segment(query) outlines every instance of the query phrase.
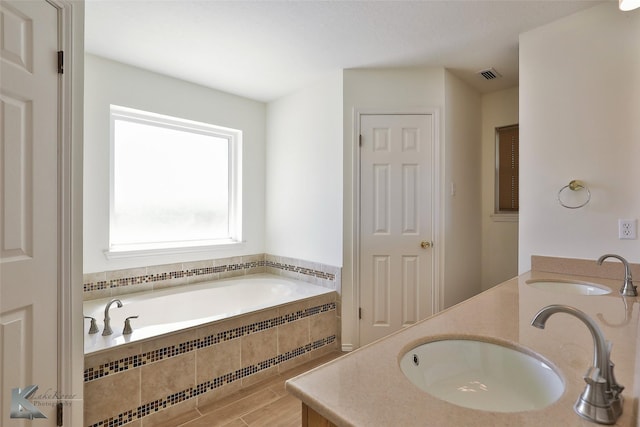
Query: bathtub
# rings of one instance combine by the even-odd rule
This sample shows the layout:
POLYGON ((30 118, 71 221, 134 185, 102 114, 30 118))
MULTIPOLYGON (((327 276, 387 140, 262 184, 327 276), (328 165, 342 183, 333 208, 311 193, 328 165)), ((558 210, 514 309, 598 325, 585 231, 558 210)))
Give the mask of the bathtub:
POLYGON ((339 345, 338 293, 331 289, 275 275, 258 274, 209 282, 93 300, 84 302, 84 314, 96 318, 99 328, 97 334, 88 334, 89 321, 85 320, 84 393, 84 419, 86 427, 125 426, 132 423, 152 425, 192 413, 195 408, 205 407, 223 398, 316 358, 338 350, 339 345), (105 304, 114 298, 121 299, 123 307, 111 304, 110 314, 113 336, 102 337, 105 304), (123 336, 124 318, 138 315, 132 320, 133 334, 123 336))
POLYGON ((99 330, 96 334, 89 334, 90 321, 85 318, 84 331, 84 351, 86 355, 130 343, 153 338, 217 321, 234 317, 332 292, 333 290, 308 283, 280 276, 267 274, 255 274, 234 278, 124 295, 87 301, 83 303, 84 316, 95 317, 99 330), (105 305, 113 299, 119 299, 122 303, 122 307, 112 304, 109 312, 113 334, 108 336, 102 336, 105 305), (122 335, 125 319, 132 316, 139 316, 131 320, 132 334, 122 335))

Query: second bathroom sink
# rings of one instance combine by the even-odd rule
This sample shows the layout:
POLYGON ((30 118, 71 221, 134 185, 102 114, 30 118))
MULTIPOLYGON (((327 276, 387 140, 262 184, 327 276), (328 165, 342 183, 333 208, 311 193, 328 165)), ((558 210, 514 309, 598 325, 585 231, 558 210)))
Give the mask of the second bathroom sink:
POLYGON ((538 358, 511 347, 475 339, 445 339, 420 345, 404 353, 400 359, 400 367, 403 373, 413 384, 435 397, 457 405, 473 409, 500 412, 516 412, 540 409, 556 401, 564 392, 564 383, 558 374, 546 363, 538 358))
POLYGON ((567 294, 586 295, 590 295, 594 296, 601 295, 605 295, 611 293, 610 289, 597 285, 583 282, 557 279, 532 279, 525 281, 528 285, 538 289, 554 292, 567 294))

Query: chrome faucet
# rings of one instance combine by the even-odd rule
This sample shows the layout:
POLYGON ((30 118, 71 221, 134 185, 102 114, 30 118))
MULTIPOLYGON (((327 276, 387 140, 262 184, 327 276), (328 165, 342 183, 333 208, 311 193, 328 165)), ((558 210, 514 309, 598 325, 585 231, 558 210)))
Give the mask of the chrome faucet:
POLYGON ((601 265, 606 258, 615 258, 619 260, 623 263, 624 267, 624 274, 625 276, 622 288, 620 290, 620 294, 624 296, 638 296, 637 287, 633 284, 631 272, 628 261, 621 256, 613 254, 606 254, 597 259, 597 264, 601 265))
POLYGON ((102 335, 105 336, 112 335, 113 331, 110 325, 110 321, 109 310, 111 306, 114 302, 117 303, 118 308, 121 308, 123 306, 121 301, 118 299, 114 299, 107 303, 107 304, 105 308, 104 327, 102 335))
POLYGON ((587 384, 584 390, 575 403, 574 410, 581 416, 592 421, 604 424, 614 424, 622 412, 623 397, 620 395, 624 387, 616 383, 613 371, 614 365, 610 360, 611 344, 605 340, 603 333, 595 322, 583 312, 573 307, 562 305, 550 305, 540 310, 533 318, 531 325, 540 329, 544 329, 547 320, 552 314, 562 312, 573 316, 581 320, 587 327, 591 333, 594 341, 594 351, 593 364, 585 374, 584 379, 587 384))

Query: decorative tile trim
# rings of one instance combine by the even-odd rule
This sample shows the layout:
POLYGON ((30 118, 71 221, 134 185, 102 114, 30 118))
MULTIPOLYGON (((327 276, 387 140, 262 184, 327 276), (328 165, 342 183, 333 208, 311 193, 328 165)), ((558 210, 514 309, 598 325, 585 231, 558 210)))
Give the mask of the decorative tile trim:
POLYGON ((325 272, 303 267, 271 261, 265 261, 265 266, 268 267, 301 274, 327 280, 334 281, 336 280, 335 274, 325 272))
POLYGON ((294 350, 274 357, 250 366, 245 367, 204 382, 195 386, 169 395, 164 398, 151 401, 139 406, 135 409, 129 410, 109 418, 90 425, 89 427, 119 427, 176 404, 196 397, 210 391, 248 376, 277 365, 291 359, 333 343, 336 341, 336 335, 330 336, 305 345, 294 350))
POLYGON ((87 292, 117 288, 148 283, 152 283, 175 279, 203 276, 208 276, 214 274, 232 272, 239 272, 251 270, 262 267, 268 267, 285 271, 322 279, 332 281, 336 280, 335 274, 295 265, 271 261, 266 261, 264 260, 237 263, 233 263, 217 266, 179 270, 161 273, 127 277, 108 280, 88 281, 83 284, 83 291, 87 292))
POLYGON ((136 368, 155 362, 184 354, 194 350, 208 347, 220 343, 263 331, 304 318, 326 312, 336 310, 336 302, 332 302, 283 315, 220 332, 216 334, 166 347, 140 354, 130 356, 95 367, 89 367, 84 370, 84 382, 93 381, 106 376, 136 368))
POLYGON ((212 267, 198 268, 138 276, 127 277, 106 281, 88 282, 83 284, 84 292, 114 288, 147 283, 153 283, 168 280, 183 278, 202 276, 233 271, 246 270, 265 266, 265 261, 246 262, 245 263, 224 265, 212 267))

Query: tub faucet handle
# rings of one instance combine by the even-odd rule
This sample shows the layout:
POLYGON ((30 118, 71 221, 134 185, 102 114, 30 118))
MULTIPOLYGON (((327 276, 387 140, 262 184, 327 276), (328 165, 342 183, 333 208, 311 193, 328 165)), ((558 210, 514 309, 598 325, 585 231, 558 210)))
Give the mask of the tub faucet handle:
POLYGON ((131 316, 126 318, 125 321, 124 328, 122 334, 125 335, 131 334, 133 331, 133 330, 131 326, 130 319, 134 319, 140 317, 136 315, 137 316, 131 316))
POLYGON ((98 332, 99 330, 96 321, 96 319, 90 316, 84 316, 84 319, 91 319, 90 327, 88 333, 90 334, 94 334, 98 332))

